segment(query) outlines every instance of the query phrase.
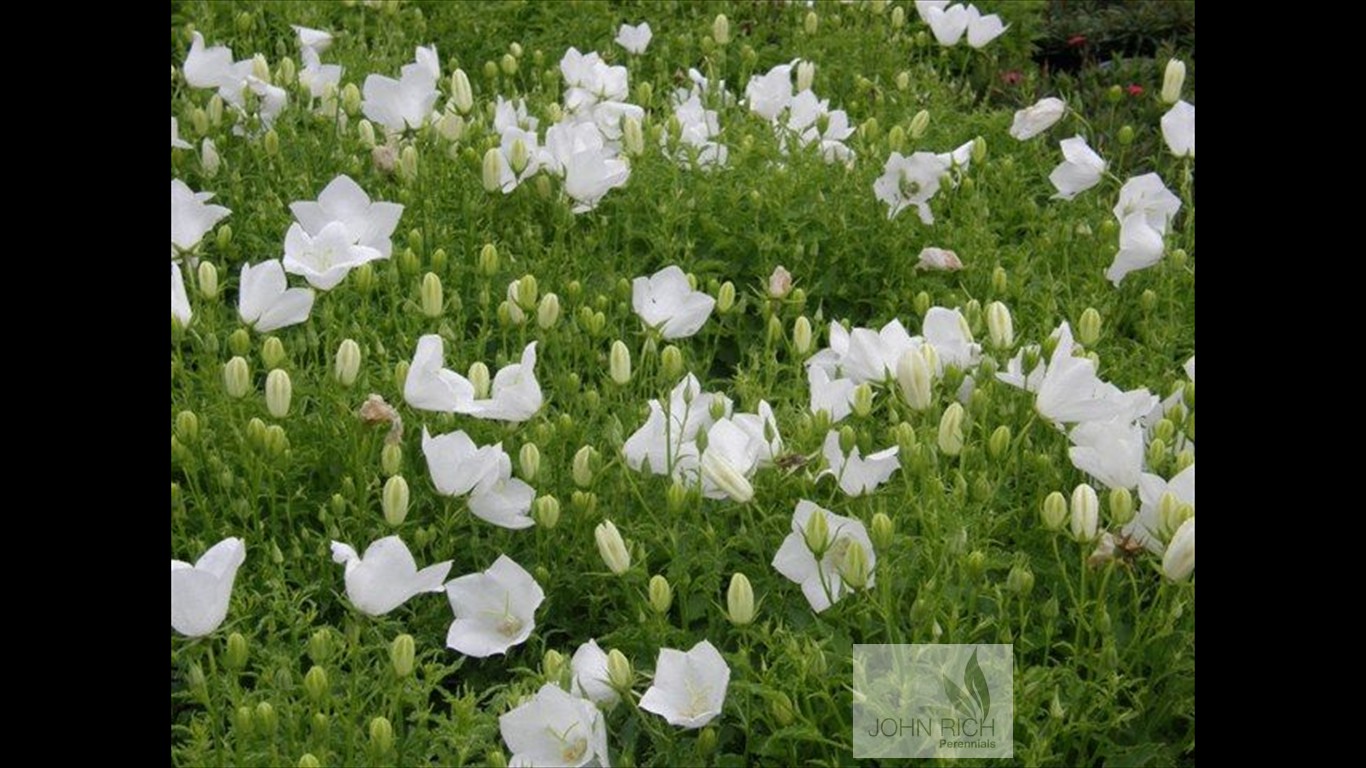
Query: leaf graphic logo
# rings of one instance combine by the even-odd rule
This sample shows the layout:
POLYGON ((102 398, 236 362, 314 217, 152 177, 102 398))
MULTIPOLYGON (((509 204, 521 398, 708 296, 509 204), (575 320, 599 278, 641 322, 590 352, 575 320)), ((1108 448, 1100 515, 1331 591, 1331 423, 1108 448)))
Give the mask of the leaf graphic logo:
POLYGON ((962 686, 957 685, 946 675, 941 676, 946 697, 954 708, 966 718, 982 721, 988 717, 990 711, 991 699, 989 687, 984 673, 979 665, 976 648, 964 667, 962 686))

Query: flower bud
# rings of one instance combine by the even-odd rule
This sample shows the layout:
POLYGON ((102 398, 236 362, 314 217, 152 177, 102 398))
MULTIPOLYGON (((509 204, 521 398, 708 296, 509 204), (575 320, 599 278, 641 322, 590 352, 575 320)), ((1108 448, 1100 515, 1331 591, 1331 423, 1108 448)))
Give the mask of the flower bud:
POLYGON ((797 65, 796 92, 799 93, 811 89, 813 83, 815 71, 815 66, 813 62, 803 60, 797 65))
POLYGON ((997 459, 1001 459, 1005 454, 1008 449, 1012 435, 1010 427, 1006 425, 1000 425, 992 434, 988 442, 988 452, 991 457, 997 459))
POLYGON ((407 360, 399 360, 394 367, 394 381, 397 389, 402 390, 404 389, 410 365, 407 360))
POLYGON ((803 538, 809 550, 819 558, 823 555, 829 545, 829 535, 828 522, 823 512, 815 511, 808 519, 803 531, 803 538))
POLYGON ((469 79, 463 69, 456 69, 451 75, 451 83, 452 101, 457 111, 462 115, 468 115, 474 104, 472 91, 469 79))
POLYGON ((1088 307, 1081 315, 1078 325, 1078 339, 1083 346, 1089 347, 1093 345, 1099 340, 1102 326, 1102 320, 1099 312, 1093 307, 1088 307))
POLYGON ((539 295, 538 282, 533 275, 528 274, 511 283, 509 287, 509 300, 513 300, 522 310, 529 311, 536 308, 539 295))
POLYGON ((242 670, 246 665, 248 654, 248 645, 244 636, 237 632, 233 632, 229 636, 227 642, 226 665, 230 670, 242 670))
POLYGON ((890 23, 892 28, 898 30, 904 26, 905 22, 905 10, 900 6, 893 8, 890 18, 890 23))
POLYGON ((1099 521, 1099 501, 1096 491, 1089 485, 1084 483, 1077 485, 1073 492, 1071 502, 1071 531, 1074 539, 1080 543, 1092 542, 1097 536, 1099 521))
POLYGON ((505 53, 499 62, 499 66, 504 74, 510 76, 515 75, 518 70, 518 60, 510 53, 505 53))
POLYGON ((973 550, 965 559, 964 566, 970 579, 975 580, 979 579, 985 571, 986 565, 986 558, 985 553, 980 550, 973 550))
POLYGON ((330 659, 335 649, 331 631, 325 627, 314 632, 310 637, 308 643, 308 655, 315 664, 326 664, 330 659))
POLYGON ((276 418, 284 418, 289 413, 292 395, 292 384, 289 374, 282 369, 276 368, 269 372, 266 382, 266 402, 269 413, 276 418))
MULTIPOLYGON (((459 142, 466 130, 466 122, 462 116, 448 111, 435 123, 440 135, 449 142, 459 142)), ((455 146, 449 150, 453 159, 458 157, 458 150, 455 146)))
POLYGON ((204 175, 208 178, 214 178, 218 173, 221 166, 221 158, 212 139, 205 137, 202 142, 200 160, 204 175))
POLYGON ((264 136, 262 142, 263 149, 268 157, 275 157, 279 154, 280 148, 280 141, 278 133, 274 129, 270 129, 264 136))
POLYGON ((572 469, 572 477, 576 485, 582 488, 586 488, 590 486, 593 480, 596 451, 592 446, 584 445, 578 450, 573 458, 572 469))
POLYGON ((735 626, 745 626, 753 622, 755 615, 754 595, 751 583, 745 574, 736 572, 732 577, 727 594, 727 618, 735 626))
POLYGON ((701 465, 701 475, 733 500, 740 503, 747 503, 754 497, 754 490, 750 481, 728 461, 714 452, 707 452, 705 448, 699 447, 702 452, 701 465))
POLYGON ((1173 475, 1178 474, 1193 464, 1195 460, 1194 452, 1189 447, 1179 453, 1175 458, 1173 469, 1173 475))
POLYGON ((358 377, 361 360, 361 350, 356 341, 348 338, 339 345, 336 355, 334 369, 334 376, 343 387, 349 387, 353 385, 358 377))
POLYGON ((964 443, 963 425, 964 409, 961 403, 953 401, 943 413, 939 426, 937 440, 940 451, 948 456, 956 456, 961 453, 964 443))
POLYGON ((265 449, 270 455, 278 457, 283 455, 288 450, 289 446, 288 439, 283 427, 279 425, 271 425, 266 428, 264 440, 263 441, 265 449))
POLYGON ((651 577, 648 587, 648 596, 650 605, 655 612, 662 616, 667 614, 671 606, 673 595, 672 587, 664 576, 657 574, 651 577))
POLYGON ((928 128, 931 116, 927 109, 922 109, 915 114, 910 123, 910 128, 909 135, 911 139, 918 140, 924 136, 928 128))
POLYGON ((392 641, 390 648, 390 658, 392 667, 397 677, 404 678, 412 674, 415 664, 415 641, 411 635, 406 633, 398 636, 392 641))
POLYGON ((1182 522, 1173 535, 1163 556, 1162 567, 1164 575, 1172 581, 1181 581, 1187 579, 1193 572, 1195 565, 1195 518, 1191 517, 1182 522))
POLYGON ((729 21, 725 14, 718 14, 713 21, 712 30, 712 37, 716 44, 724 46, 730 42, 730 26, 729 21))
POLYGON ((191 410, 185 410, 177 414, 174 431, 175 435, 182 443, 191 444, 197 442, 199 435, 199 421, 196 413, 191 410))
POLYGON ((1068 514, 1067 501, 1061 492, 1055 491, 1046 496, 1042 510, 1042 520, 1047 529, 1055 532, 1061 530, 1068 514))
POLYGON ((718 740, 715 728, 708 727, 703 729, 697 738, 695 746, 698 756, 705 757, 711 754, 716 748, 718 740))
POLYGON ((736 296, 736 292, 734 284, 730 281, 726 281, 720 287, 716 299, 716 308, 719 313, 724 314, 730 311, 734 307, 736 296))
POLYGON ((423 314, 429 318, 436 318, 442 316, 444 303, 444 295, 442 282, 439 276, 432 272, 427 272, 422 279, 420 290, 420 301, 423 314))
POLYGON ((1127 488, 1115 488, 1110 490, 1109 499, 1110 522, 1116 526, 1123 526, 1129 523, 1134 518, 1134 505, 1131 493, 1127 488))
POLYGON ((1135 130, 1132 125, 1126 125, 1121 126, 1117 134, 1117 139, 1121 146, 1127 146, 1132 144, 1136 135, 1135 130))
POLYGON ((482 165, 482 180, 485 190, 491 193, 499 191, 502 187, 501 180, 501 154, 499 149, 495 147, 490 149, 484 154, 482 165))
POLYGON ((242 356, 235 356, 224 365, 224 383, 227 394, 233 398, 241 398, 245 396, 251 387, 250 372, 247 361, 242 356))
POLYGON ((856 589, 862 589, 868 585, 870 577, 870 567, 867 553, 862 543, 851 538, 841 539, 847 543, 847 548, 838 569, 841 577, 845 584, 856 589))
MULTIPOLYGON (((919 349, 906 349, 897 362, 897 380, 900 391, 905 401, 912 409, 921 410, 928 408, 932 400, 932 390, 933 368, 919 349)), ((932 347, 927 344, 921 348, 932 347)))
POLYGON ((813 342, 813 330, 810 321, 803 314, 794 322, 792 334, 792 347, 797 356, 804 357, 810 352, 813 342))
POLYGON ((1012 592, 1022 597, 1026 596, 1032 591, 1035 581, 1034 573, 1025 565, 1017 565, 1012 568, 1007 577, 1006 586, 1012 592))
POLYGON ((481 249, 478 260, 478 269, 479 273, 485 276, 491 276, 497 272, 499 264, 499 254, 496 246, 491 243, 486 243, 481 249))
POLYGON ((600 555, 607 566, 615 575, 623 575, 631 566, 631 556, 616 526, 610 521, 605 521, 595 527, 595 538, 600 555))
POLYGON ((321 762, 311 753, 304 753, 300 758, 297 764, 297 768, 321 768, 321 762))
POLYGON ((470 365, 467 378, 473 386, 475 399, 488 399, 490 388, 490 372, 486 364, 481 361, 476 361, 470 365))
POLYGON ((910 72, 903 70, 896 75, 895 82, 898 90, 905 91, 909 89, 910 81, 910 72))
POLYGON ((267 337, 263 342, 261 355, 263 363, 269 368, 277 368, 285 360, 286 355, 283 344, 279 338, 273 335, 267 337))
POLYGON ((803 22, 803 29, 807 35, 816 35, 819 25, 819 16, 813 11, 808 11, 803 22))
POLYGON ((1181 523, 1180 512, 1181 503, 1174 494, 1169 491, 1161 495, 1158 506, 1158 512, 1159 532, 1163 538, 1169 537, 1181 523))
POLYGON ((682 374, 684 365, 681 350, 673 344, 669 344, 661 351, 661 374, 668 382, 673 382, 682 374))
POLYGON ((274 709, 273 705, 266 701, 261 701, 255 708, 254 718, 256 727, 265 734, 273 734, 278 726, 278 717, 274 709))
POLYGON ((402 447, 400 443, 386 443, 381 450, 381 468, 385 477, 391 477, 396 475, 401 471, 402 459, 402 447))
POLYGON ((1154 437, 1148 445, 1145 456, 1145 463, 1150 471, 1155 473, 1160 471, 1166 462, 1168 446, 1165 440, 1159 437, 1154 437))
POLYGON ((406 519, 410 498, 409 486, 404 478, 400 475, 394 475, 387 480, 384 486, 382 494, 382 508, 385 521, 391 526, 397 527, 406 519))
POLYGON ((383 716, 372 719, 369 725, 370 746, 376 754, 381 755, 388 753, 393 744, 393 730, 390 721, 383 716))
POLYGON ((624 154, 630 157, 638 157, 644 153, 644 136, 640 121, 632 116, 627 116, 622 121, 622 147, 624 154))
POLYGON ((1186 67, 1183 61, 1173 58, 1168 61, 1165 69, 1161 94, 1161 100, 1167 104, 1174 104, 1180 100, 1186 74, 1186 67))
POLYGON ((888 145, 891 150, 898 153, 905 153, 907 149, 907 137, 906 130, 899 124, 894 126, 889 130, 888 137, 888 145))
POLYGON ((609 358, 609 370, 611 380, 619 385, 626 385, 631 379, 631 358, 629 350, 623 341, 617 340, 612 345, 609 358))
POLYGON ((631 663, 623 653, 615 648, 607 653, 607 681, 612 688, 620 693, 624 693, 631 690, 634 679, 634 674, 631 663))
POLYGON ((320 703, 326 699, 330 691, 330 684, 328 675, 322 666, 314 665, 305 675, 303 684, 305 692, 309 698, 315 705, 320 703))
POLYGON ((560 504, 556 497, 548 495, 537 498, 533 505, 533 516, 537 524, 548 530, 555 528, 559 521, 560 515, 560 504))
MULTIPOLYGON (((499 72, 499 68, 497 62, 488 59, 483 66, 483 74, 485 78, 491 81, 497 79, 499 72)), ((494 105, 489 103, 488 110, 490 115, 493 113, 494 105)))
POLYGON ((675 479, 666 492, 666 508, 672 513, 677 513, 682 511, 688 505, 690 493, 686 486, 680 481, 675 479))
POLYGON ((986 307, 986 317, 988 329, 988 338, 993 348, 1000 350, 1008 350, 1012 348, 1014 343, 1013 330, 1013 320, 1009 310, 1001 301, 993 301, 986 307))

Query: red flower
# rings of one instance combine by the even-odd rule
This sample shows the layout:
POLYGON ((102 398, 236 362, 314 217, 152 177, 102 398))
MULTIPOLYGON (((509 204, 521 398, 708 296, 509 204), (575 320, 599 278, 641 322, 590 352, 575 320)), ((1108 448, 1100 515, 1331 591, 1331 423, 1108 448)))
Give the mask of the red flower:
POLYGON ((1080 47, 1086 45, 1087 39, 1085 35, 1078 34, 1071 37, 1067 40, 1067 45, 1070 47, 1080 47))
POLYGON ((1128 95, 1136 97, 1140 96, 1144 93, 1144 89, 1141 85, 1135 84, 1130 84, 1127 88, 1128 95))
POLYGON ((1014 85, 1018 85, 1023 79, 1023 73, 1017 70, 1012 70, 1001 73, 1001 78, 1004 84, 1013 86, 1014 85))

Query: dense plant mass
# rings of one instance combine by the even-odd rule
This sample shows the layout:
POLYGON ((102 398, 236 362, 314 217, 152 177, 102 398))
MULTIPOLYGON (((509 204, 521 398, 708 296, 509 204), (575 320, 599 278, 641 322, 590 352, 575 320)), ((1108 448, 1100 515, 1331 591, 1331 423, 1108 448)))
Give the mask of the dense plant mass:
POLYGON ((858 2, 477 2, 171 3, 171 760, 174 765, 634 765, 853 764, 853 645, 875 643, 1012 643, 1014 650, 1014 760, 1045 765, 1194 763, 1195 200, 1193 50, 1170 50, 1054 79, 1029 60, 1033 40, 1066 26, 1040 3, 858 2))

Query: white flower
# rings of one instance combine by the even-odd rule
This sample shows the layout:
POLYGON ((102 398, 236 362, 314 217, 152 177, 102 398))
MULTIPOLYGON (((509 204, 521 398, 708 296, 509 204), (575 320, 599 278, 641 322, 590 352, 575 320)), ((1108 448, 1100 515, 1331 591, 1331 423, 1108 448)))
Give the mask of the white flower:
POLYGON ((318 52, 313 47, 303 46, 301 50, 302 67, 298 73, 298 82, 309 90, 310 96, 315 99, 327 97, 330 89, 334 89, 339 86, 343 70, 340 65, 332 64, 322 64, 318 52))
POLYGON ((543 394, 535 374, 536 357, 536 342, 530 342, 524 349, 520 362, 505 366, 498 371, 492 382, 490 399, 473 400, 467 405, 458 405, 455 410, 478 418, 514 422, 523 422, 533 417, 543 405, 543 394))
POLYGON ((171 116, 171 148, 189 149, 192 145, 180 137, 178 127, 178 121, 176 117, 171 116))
POLYGON ((1034 368, 1026 374, 1023 369, 1026 354, 1039 355, 1042 349, 1037 345, 1028 345, 1020 349, 1015 356, 1007 362, 1006 370, 997 373, 995 378, 1014 387, 1037 393, 1047 371, 1047 363, 1039 358, 1034 368))
POLYGON ((722 711, 730 677, 730 669, 718 650, 708 641, 704 640, 685 652, 668 648, 661 649, 657 660, 653 683, 640 700, 641 709, 660 715, 672 725, 690 729, 701 728, 718 716, 722 711))
POLYGON ((185 562, 171 559, 171 626, 183 635, 197 637, 209 634, 218 628, 225 619, 237 571, 245 559, 245 545, 241 538, 232 537, 219 542, 202 555, 193 566, 185 562))
POLYGON ((898 446, 893 446, 863 458, 858 447, 854 446, 847 457, 841 450, 839 432, 831 429, 823 445, 823 454, 829 467, 817 476, 834 475, 840 487, 848 496, 859 496, 873 491, 899 469, 898 446))
MULTIPOLYGON (((679 140, 681 145, 674 156, 680 164, 687 165, 695 159, 698 166, 704 168, 724 165, 728 158, 728 147, 713 140, 720 134, 718 112, 703 107, 700 91, 684 92, 686 98, 678 99, 673 113, 680 126, 679 140)), ((661 144, 668 144, 668 136, 660 135, 661 144)))
POLYGON ((614 41, 632 54, 639 55, 644 53, 652 38, 652 31, 648 22, 644 22, 634 27, 626 24, 622 24, 614 41))
POLYGON ((304 227, 297 223, 292 224, 286 235, 283 264, 286 272, 303 276, 313 287, 322 290, 329 290, 341 282, 353 267, 382 257, 376 249, 354 243, 345 225, 337 221, 328 223, 316 236, 308 234, 304 227))
MULTIPOLYGON (((838 362, 843 374, 858 384, 865 382, 880 383, 895 375, 901 355, 908 349, 920 347, 921 340, 911 337, 899 320, 895 319, 876 332, 867 328, 856 328, 849 332, 846 352, 838 362)), ((832 326, 832 347, 836 337, 832 326)))
POLYGON ((609 190, 625 185, 630 176, 630 165, 623 160, 600 151, 577 151, 564 162, 564 190, 574 202, 571 211, 576 214, 593 210, 609 190))
POLYGON ((982 15, 975 5, 969 5, 967 9, 967 41, 970 46, 976 49, 980 49, 1005 32, 1008 28, 996 14, 982 15))
POLYGON ((921 220, 928 225, 935 221, 928 202, 939 191, 941 176, 949 170, 949 166, 937 154, 921 151, 906 157, 897 152, 893 152, 884 166, 884 173, 874 183, 875 197, 888 205, 888 220, 892 219, 905 208, 912 205, 916 206, 921 220))
POLYGON ((450 496, 461 496, 471 492, 487 477, 496 473, 500 465, 499 456, 506 456, 500 445, 479 447, 463 430, 434 437, 424 427, 422 445, 428 468, 438 492, 450 496))
POLYGON ((974 340, 966 319, 959 310, 935 306, 929 309, 924 319, 922 330, 925 342, 933 346, 939 362, 939 370, 935 371, 936 375, 942 375, 943 366, 952 366, 962 370, 966 370, 976 365, 980 357, 981 347, 974 340))
POLYGON ((1164 480, 1159 476, 1147 473, 1141 475, 1138 486, 1140 501, 1140 507, 1135 519, 1124 528, 1122 533, 1133 538, 1155 553, 1163 552, 1163 533, 1160 512, 1163 496, 1170 493, 1178 503, 1195 504, 1195 464, 1192 464, 1168 480, 1164 480))
POLYGON ((1099 379, 1093 361, 1088 358, 1073 355, 1074 344, 1069 324, 1065 322, 1057 329, 1058 342, 1037 389, 1036 410, 1056 424, 1106 420, 1118 415, 1124 408, 1125 404, 1117 387, 1099 379))
POLYGON ((941 46, 951 47, 957 45, 967 30, 969 21, 968 8, 958 4, 946 7, 935 5, 918 6, 922 19, 931 27, 931 31, 941 46))
POLYGON ((170 237, 173 253, 180 251, 189 251, 196 247, 207 232, 212 229, 217 222, 232 212, 226 207, 206 203, 213 198, 214 193, 206 192, 195 193, 182 181, 173 178, 171 182, 171 228, 170 237))
POLYGON ((783 442, 771 406, 765 401, 761 400, 755 413, 734 413, 730 420, 747 434, 749 441, 749 449, 756 457, 756 466, 762 467, 771 465, 775 457, 783 452, 783 442))
POLYGON ((523 480, 511 477, 511 460, 500 444, 493 446, 496 452, 495 461, 491 471, 483 476, 473 491, 468 503, 470 512, 477 517, 500 527, 516 530, 533 526, 535 522, 529 515, 535 496, 535 490, 523 480))
POLYGON ((821 613, 854 589, 844 583, 842 574, 849 563, 849 552, 855 544, 863 548, 867 566, 867 587, 874 587, 876 556, 865 526, 859 520, 836 515, 807 500, 800 500, 792 518, 791 531, 776 554, 772 564, 784 576, 801 586, 803 593, 814 611, 821 613), (826 548, 819 562, 807 544, 805 534, 810 518, 816 514, 824 516, 828 534, 826 548))
POLYGON ((1118 201, 1113 210, 1116 219, 1122 223, 1130 216, 1141 212, 1148 227, 1161 235, 1165 235, 1170 221, 1177 213, 1181 205, 1180 199, 1166 187, 1161 178, 1155 173, 1150 173, 1131 178, 1121 187, 1118 201))
POLYGON ((183 63, 182 70, 187 84, 195 88, 212 88, 229 87, 238 80, 233 71, 234 60, 231 49, 225 46, 215 46, 207 48, 202 34, 195 32, 192 37, 192 44, 183 63))
POLYGON ((1058 199, 1071 200, 1077 195, 1095 186, 1101 179, 1108 164, 1088 146, 1084 137, 1077 136, 1072 138, 1061 140, 1060 145, 1065 160, 1055 168, 1048 178, 1058 191, 1054 197, 1058 199))
POLYGON ((920 252, 916 269, 921 270, 959 271, 963 268, 962 262, 954 251, 935 247, 926 247, 920 252))
POLYGON ((1128 273, 1155 265, 1160 261, 1164 252, 1164 240, 1161 232, 1151 227, 1142 211, 1130 214, 1122 220, 1120 231, 1120 249, 1104 274, 1117 288, 1128 273))
POLYGON ((411 407, 423 410, 450 413, 467 411, 474 399, 475 392, 472 383, 464 376, 444 368, 444 342, 438 334, 428 334, 420 338, 404 384, 404 399, 411 407))
POLYGON ((321 54, 330 47, 333 41, 333 36, 327 31, 310 28, 299 25, 291 25, 292 29, 296 32, 301 49, 309 49, 321 54))
POLYGON ((206 49, 201 33, 195 32, 183 66, 187 84, 196 88, 215 88, 223 101, 241 112, 245 106, 245 92, 250 89, 259 99, 259 116, 263 125, 268 127, 283 109, 287 101, 287 93, 284 89, 257 78, 254 74, 256 63, 253 58, 234 62, 231 49, 221 46, 206 49))
POLYGON ((662 337, 669 340, 689 337, 697 333, 707 320, 715 305, 715 299, 707 294, 692 289, 683 271, 677 266, 671 265, 649 277, 636 277, 632 284, 632 305, 647 327, 659 329, 662 337))
POLYGON ((543 589, 526 570, 504 554, 487 571, 462 576, 446 584, 446 589, 455 617, 447 636, 447 646, 465 655, 483 658, 495 654, 505 653, 508 649, 525 641, 535 625, 534 612, 544 599, 543 589))
POLYGON ((571 672, 572 678, 571 689, 574 693, 602 706, 611 707, 619 701, 620 695, 609 683, 607 655, 594 640, 591 639, 576 650, 571 660, 571 672))
POLYGON ((438 96, 436 85, 439 74, 439 61, 435 48, 418 47, 415 54, 416 62, 402 66, 399 80, 372 73, 364 80, 362 110, 368 119, 385 127, 391 133, 401 133, 406 130, 419 128, 430 119, 438 96))
POLYGON ((1047 97, 1031 106, 1016 112, 1009 133, 1012 137, 1022 141, 1032 138, 1049 129, 1065 115, 1067 107, 1062 100, 1054 97, 1047 97))
POLYGON ((546 683, 529 701, 501 716, 499 722, 501 735, 512 755, 507 764, 514 766, 570 766, 575 768, 593 763, 604 768, 609 766, 606 731, 603 714, 591 702, 568 693, 554 683, 546 683))
POLYGON ((288 289, 283 266, 279 260, 269 260, 253 267, 245 262, 242 266, 239 283, 239 315, 243 322, 259 332, 268 332, 307 320, 314 302, 315 295, 311 290, 304 288, 288 289))
POLYGON ((179 321, 182 327, 187 327, 192 317, 192 310, 189 303, 180 266, 177 262, 171 262, 171 316, 179 321))
POLYGON ((703 495, 714 499, 728 498, 744 504, 753 498, 754 490, 748 479, 756 466, 758 459, 757 446, 752 445, 749 434, 729 419, 720 419, 707 432, 708 439, 707 446, 700 459, 703 495))
POLYGON ((1173 581, 1181 581, 1190 577, 1195 568, 1195 518, 1191 517, 1182 522, 1174 534, 1163 556, 1162 567, 1164 574, 1173 581))
POLYGON ((575 48, 570 47, 559 64, 567 87, 564 98, 566 110, 572 114, 591 108, 599 102, 613 101, 618 102, 625 101, 629 93, 627 68, 623 66, 608 66, 596 52, 582 54, 575 48))
POLYGON ((651 474, 670 474, 681 479, 697 473, 700 459, 695 440, 698 432, 710 428, 713 422, 710 414, 712 403, 719 398, 726 417, 732 412, 732 403, 722 395, 714 393, 701 393, 698 379, 690 373, 672 390, 667 411, 658 399, 649 402, 650 414, 645 423, 627 439, 622 449, 628 465, 639 472, 648 461, 651 474))
POLYGON ((398 536, 388 536, 371 543, 362 558, 349 544, 333 541, 331 547, 334 562, 345 565, 345 581, 348 600, 360 611, 371 616, 381 616, 399 607, 416 594, 427 592, 440 592, 453 562, 444 561, 419 570, 411 552, 398 536))
POLYGON ((1087 421, 1073 428, 1069 436, 1073 446, 1069 450, 1069 456, 1074 466, 1090 475, 1108 488, 1133 488, 1139 484, 1144 458, 1144 437, 1142 427, 1135 423, 1119 417, 1106 421, 1087 421))
POLYGON ((775 66, 765 74, 752 76, 746 87, 745 97, 749 104, 751 111, 772 122, 776 122, 781 112, 791 105, 793 98, 792 69, 801 60, 793 60, 791 63, 775 66))
POLYGON ((389 202, 373 202, 361 187, 349 176, 341 175, 331 181, 322 191, 316 201, 297 201, 290 204, 290 209, 307 234, 317 237, 329 223, 339 222, 344 225, 350 242, 378 250, 380 258, 388 258, 392 251, 391 237, 403 212, 403 205, 389 202))
POLYGON ((1179 157, 1188 156, 1195 158, 1195 107, 1184 101, 1178 101, 1160 120, 1161 129, 1165 142, 1173 154, 1179 157))
POLYGON ((832 379, 826 369, 818 365, 810 365, 808 369, 808 382, 810 390, 810 411, 814 414, 824 409, 830 415, 831 423, 838 423, 851 412, 853 392, 857 385, 854 381, 844 378, 832 379))
POLYGON ((509 529, 523 529, 534 525, 534 520, 528 515, 536 493, 527 483, 511 477, 511 460, 500 444, 480 447, 463 431, 432 437, 424 426, 422 446, 429 470, 438 492, 452 497, 471 494, 468 504, 471 513, 487 522, 509 529))

